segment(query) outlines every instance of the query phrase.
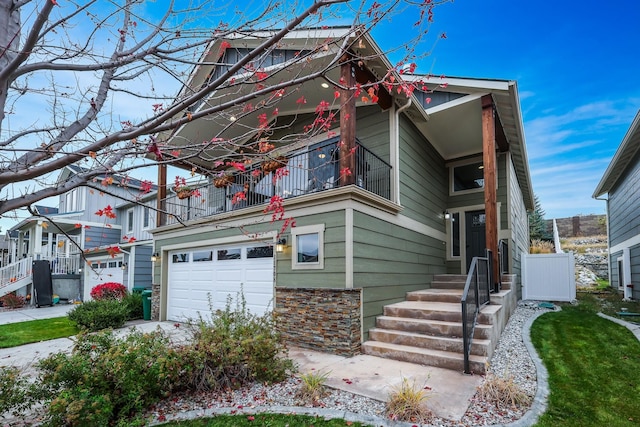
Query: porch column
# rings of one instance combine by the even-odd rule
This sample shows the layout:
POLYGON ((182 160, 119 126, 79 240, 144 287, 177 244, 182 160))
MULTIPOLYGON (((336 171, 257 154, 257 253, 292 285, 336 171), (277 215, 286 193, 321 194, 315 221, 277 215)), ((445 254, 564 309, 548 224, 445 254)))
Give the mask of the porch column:
POLYGON ((356 127, 356 102, 354 94, 354 89, 356 84, 355 71, 354 71, 348 55, 343 55, 340 73, 341 75, 341 83, 345 88, 339 88, 340 98, 340 151, 339 155, 340 169, 340 186, 355 184, 356 166, 356 145, 355 141, 356 127))
POLYGON ((20 230, 18 233, 17 250, 17 257, 15 261, 21 260, 24 253, 24 231, 20 230))
POLYGON ((35 226, 32 252, 35 259, 41 259, 42 249, 42 245, 43 229, 42 222, 40 219, 35 226))
POLYGON ((496 149, 495 126, 495 110, 491 94, 482 96, 482 126, 483 144, 484 188, 486 244, 487 248, 491 250, 493 254, 493 277, 497 282, 499 271, 498 256, 497 192, 497 172, 496 149))
POLYGON ((167 185, 166 187, 167 179, 167 168, 166 164, 158 164, 158 175, 157 182, 158 188, 157 193, 157 197, 156 226, 159 227, 166 224, 166 199, 167 185))

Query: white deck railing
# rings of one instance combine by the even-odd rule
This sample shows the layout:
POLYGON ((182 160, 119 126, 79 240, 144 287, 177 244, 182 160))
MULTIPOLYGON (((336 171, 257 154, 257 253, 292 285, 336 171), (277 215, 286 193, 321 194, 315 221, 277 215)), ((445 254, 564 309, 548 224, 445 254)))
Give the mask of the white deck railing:
POLYGON ((4 288, 9 285, 13 283, 17 282, 31 275, 32 271, 31 272, 32 266, 33 258, 29 256, 7 266, 0 268, 0 289, 4 288))

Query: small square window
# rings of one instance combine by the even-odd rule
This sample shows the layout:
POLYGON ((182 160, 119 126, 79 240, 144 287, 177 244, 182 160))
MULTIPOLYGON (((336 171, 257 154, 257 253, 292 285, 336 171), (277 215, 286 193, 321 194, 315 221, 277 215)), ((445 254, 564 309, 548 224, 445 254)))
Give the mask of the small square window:
POLYGON ((319 237, 318 233, 312 233, 310 234, 304 234, 296 236, 297 242, 297 249, 296 254, 298 263, 318 263, 319 243, 319 237))
POLYGON ((292 248, 292 269, 324 269, 324 224, 317 225, 297 227, 291 228, 292 248))

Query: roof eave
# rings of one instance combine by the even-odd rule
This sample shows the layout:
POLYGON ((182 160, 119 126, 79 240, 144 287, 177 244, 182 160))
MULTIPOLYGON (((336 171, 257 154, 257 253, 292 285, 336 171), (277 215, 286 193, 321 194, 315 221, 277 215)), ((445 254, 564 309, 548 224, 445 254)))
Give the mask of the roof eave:
POLYGON ((621 143, 604 173, 591 198, 597 198, 609 192, 615 186, 622 175, 640 147, 640 110, 639 110, 621 143))

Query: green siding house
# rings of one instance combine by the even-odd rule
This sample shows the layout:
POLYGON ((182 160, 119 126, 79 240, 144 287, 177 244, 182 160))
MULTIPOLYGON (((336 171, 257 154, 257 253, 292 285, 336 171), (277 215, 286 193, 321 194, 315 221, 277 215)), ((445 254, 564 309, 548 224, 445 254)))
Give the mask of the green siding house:
MULTIPOLYGON (((334 59, 333 46, 352 39, 349 61, 336 62, 325 75, 305 82, 295 89, 306 97, 306 109, 301 107, 298 94, 279 100, 277 117, 272 118, 268 138, 282 157, 286 174, 254 171, 261 166, 257 160, 244 171, 229 168, 234 183, 213 185, 224 169, 195 157, 181 166, 203 172, 200 181, 192 180, 199 191, 181 200, 166 181, 166 173, 160 165, 160 188, 158 205, 164 213, 153 231, 156 255, 154 279, 153 316, 162 320, 185 320, 224 306, 228 298, 242 291, 249 309, 258 312, 275 311, 284 336, 294 345, 342 354, 358 354, 387 306, 403 302, 409 293, 428 289, 445 275, 467 275, 473 256, 485 256, 486 247, 494 250, 499 275, 508 278, 513 296, 517 294, 521 253, 529 250, 527 211, 534 207, 517 87, 515 81, 420 76, 396 72, 369 35, 355 35, 343 28, 317 30, 315 35, 292 33, 269 55, 282 58, 278 67, 306 72, 289 53, 312 51, 317 40, 332 40, 324 55, 317 54, 304 63, 315 70, 334 59), (389 71, 397 80, 418 88, 409 95, 377 86, 377 102, 359 97, 352 105, 337 98, 331 84, 351 75, 355 84, 365 86, 389 71), (327 100, 337 120, 322 131, 309 131, 309 126, 318 116, 314 110, 321 100, 327 100), (282 197, 285 215, 275 221, 265 209, 274 196, 282 197), (284 218, 291 218, 294 222, 283 228, 284 218)), ((255 142, 255 135, 245 135, 261 111, 232 118, 228 110, 229 121, 204 118, 188 122, 173 134, 158 135, 158 140, 177 148, 214 137, 255 142)), ((220 64, 238 58, 260 40, 244 36, 211 48, 201 64, 220 64)), ((188 109, 188 115, 243 94, 224 87, 188 109)), ((224 72, 224 66, 201 65, 192 73, 192 87, 203 84, 224 72)))

